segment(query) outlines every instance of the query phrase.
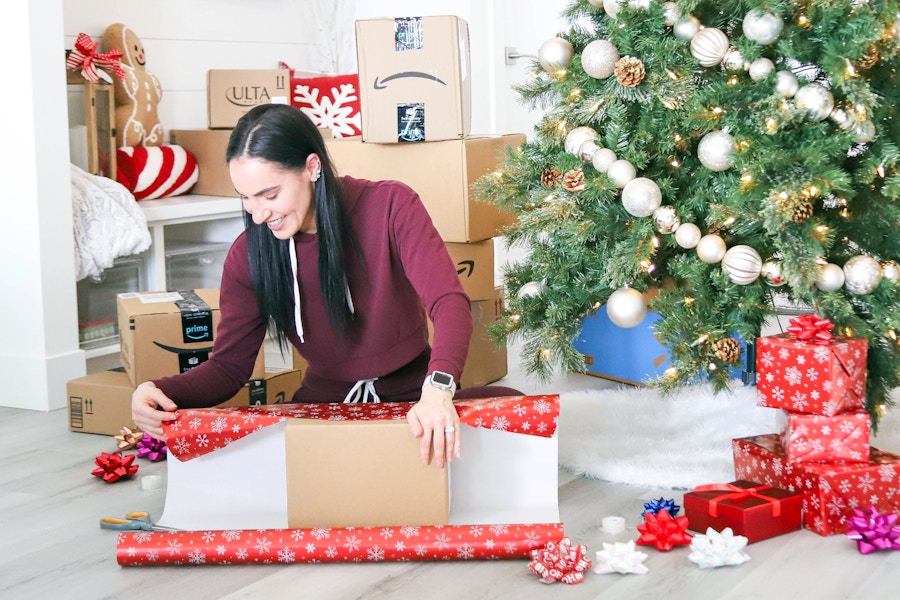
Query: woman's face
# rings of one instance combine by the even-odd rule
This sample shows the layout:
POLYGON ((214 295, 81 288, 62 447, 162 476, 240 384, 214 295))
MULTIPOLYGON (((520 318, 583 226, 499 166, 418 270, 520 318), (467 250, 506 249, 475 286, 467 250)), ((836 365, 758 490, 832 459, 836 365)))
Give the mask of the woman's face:
POLYGON ((298 232, 315 233, 315 207, 313 199, 313 176, 320 171, 318 155, 312 154, 308 158, 304 170, 298 171, 287 170, 276 164, 258 158, 238 157, 229 162, 229 171, 232 182, 243 203, 244 210, 251 214, 255 224, 266 224, 275 237, 279 239, 289 239, 298 232))

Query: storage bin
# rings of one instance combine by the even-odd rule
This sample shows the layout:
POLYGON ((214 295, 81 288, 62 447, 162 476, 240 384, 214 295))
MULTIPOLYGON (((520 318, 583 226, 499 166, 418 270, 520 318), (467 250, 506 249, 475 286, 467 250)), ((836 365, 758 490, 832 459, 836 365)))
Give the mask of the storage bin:
POLYGON ((79 331, 79 341, 81 348, 85 349, 114 344, 118 342, 117 307, 116 297, 119 293, 140 291, 142 283, 145 279, 145 265, 143 255, 116 258, 112 267, 105 270, 98 276, 88 276, 76 283, 79 331))
POLYGON ((195 242, 167 241, 165 253, 167 290, 171 291, 207 288, 219 288, 224 266, 224 262, 231 244, 230 242, 195 242))

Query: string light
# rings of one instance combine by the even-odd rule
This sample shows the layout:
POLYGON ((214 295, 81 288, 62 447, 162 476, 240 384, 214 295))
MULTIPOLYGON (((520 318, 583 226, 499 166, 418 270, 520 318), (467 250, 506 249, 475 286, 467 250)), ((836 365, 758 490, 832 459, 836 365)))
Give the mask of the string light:
POLYGON ((694 347, 705 344, 708 341, 709 337, 707 334, 704 334, 700 336, 691 344, 691 347, 694 347))
POLYGON ((804 14, 800 14, 798 18, 798 24, 802 27, 808 28, 811 24, 808 18, 804 14))
POLYGON ((751 173, 747 172, 743 174, 742 175, 740 179, 743 183, 748 184, 752 182, 753 181, 753 177, 751 173))

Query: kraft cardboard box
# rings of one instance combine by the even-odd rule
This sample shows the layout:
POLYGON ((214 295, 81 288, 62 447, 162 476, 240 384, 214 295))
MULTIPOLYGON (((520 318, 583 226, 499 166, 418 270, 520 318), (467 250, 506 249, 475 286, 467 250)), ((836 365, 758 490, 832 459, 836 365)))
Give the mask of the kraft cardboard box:
POLYGON ((494 293, 494 243, 493 238, 479 242, 467 243, 449 242, 445 244, 449 254, 456 266, 460 280, 471 301, 475 301, 491 299, 494 293))
POLYGON ((301 385, 305 371, 296 369, 285 369, 277 371, 266 371, 261 379, 252 379, 234 396, 224 403, 217 406, 221 407, 242 406, 255 406, 290 403, 294 393, 301 385))
MULTIPOLYGON (((123 365, 133 384, 137 385, 148 380, 184 372, 206 361, 211 355, 219 320, 219 288, 202 289, 171 292, 141 292, 118 294, 117 306, 120 334, 120 356, 123 365)), ((265 373, 264 350, 261 346, 251 379, 262 379, 265 373)))
POLYGON ((225 157, 228 142, 231 134, 231 130, 192 129, 188 130, 170 130, 170 143, 183 147, 195 157, 199 168, 199 177, 192 190, 192 194, 233 197, 237 199, 237 193, 232 185, 225 157))
POLYGON ((449 513, 449 486, 447 470, 422 464, 418 454, 419 440, 413 437, 405 420, 389 421, 334 421, 319 419, 290 419, 285 430, 285 438, 289 528, 324 527, 353 527, 364 523, 370 527, 447 525, 449 513))
POLYGON ((468 27, 466 21, 456 16, 425 16, 415 17, 366 19, 356 21, 356 41, 359 71, 362 136, 365 141, 379 143, 419 142, 462 138, 471 131, 471 72, 468 27))
POLYGON ((76 432, 110 435, 116 435, 125 427, 135 428, 131 413, 131 400, 135 387, 124 370, 109 370, 94 373, 68 381, 67 388, 69 419, 69 430, 76 432))
POLYGON ((208 123, 210 129, 233 129, 240 117, 257 105, 271 103, 290 104, 290 69, 257 69, 223 70, 212 69, 207 74, 208 123))
POLYGON ((326 140, 326 146, 339 174, 372 180, 397 180, 407 184, 419 194, 444 242, 474 242, 499 236, 502 228, 515 222, 515 213, 500 210, 493 203, 477 200, 471 186, 481 176, 494 170, 504 159, 504 151, 508 146, 517 147, 526 140, 524 134, 474 135, 463 139, 415 144, 374 144, 363 142, 358 138, 326 140))

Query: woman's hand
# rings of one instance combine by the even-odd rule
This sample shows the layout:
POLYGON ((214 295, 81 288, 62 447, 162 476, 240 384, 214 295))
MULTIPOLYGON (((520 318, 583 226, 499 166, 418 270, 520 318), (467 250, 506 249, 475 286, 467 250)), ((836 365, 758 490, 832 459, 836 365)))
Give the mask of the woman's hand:
POLYGON ((433 456, 435 467, 443 468, 454 456, 458 458, 461 453, 461 438, 459 418, 452 401, 451 391, 425 385, 420 399, 406 415, 414 437, 420 438, 420 454, 423 464, 429 465, 433 456))
POLYGON ((159 440, 165 440, 165 435, 163 429, 163 422, 177 420, 177 405, 151 382, 145 382, 138 386, 132 396, 132 417, 135 425, 142 431, 159 440))

